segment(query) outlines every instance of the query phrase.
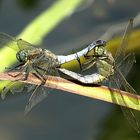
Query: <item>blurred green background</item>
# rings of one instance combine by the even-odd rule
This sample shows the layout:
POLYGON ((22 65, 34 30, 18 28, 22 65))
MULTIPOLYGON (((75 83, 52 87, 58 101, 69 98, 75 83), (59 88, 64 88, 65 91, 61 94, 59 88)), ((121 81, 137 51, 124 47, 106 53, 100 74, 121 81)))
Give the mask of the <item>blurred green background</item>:
MULTIPOLYGON (((0 139, 9 140, 28 140, 32 139, 36 140, 38 139, 47 140, 45 139, 54 140, 91 140, 95 139, 99 140, 103 139, 112 140, 119 139, 125 140, 134 139, 132 140, 140 139, 140 136, 133 130, 124 117, 119 107, 105 102, 88 98, 57 90, 51 90, 48 98, 34 108, 29 115, 23 117, 24 108, 30 96, 25 93, 22 93, 18 96, 8 96, 5 101, 0 100, 0 139)), ((140 9, 139 10, 140 1, 138 0, 118 0, 84 0, 77 10, 75 11, 63 21, 50 33, 46 37, 42 42, 41 46, 50 50, 56 54, 67 54, 72 53, 73 50, 78 50, 96 39, 100 38, 110 27, 118 23, 127 22, 131 17, 135 17, 139 13, 140 9)), ((51 6, 57 0, 45 0, 47 1, 39 0, 0 0, 0 32, 4 32, 14 36, 18 35, 25 27, 31 21, 42 12, 51 6)), ((136 54, 136 58, 137 62, 129 74, 128 80, 138 93, 140 91, 139 82, 140 84, 139 73, 140 67, 139 63, 140 59, 139 53, 140 49, 137 49, 136 54)), ((119 35, 124 31, 125 25, 124 26, 122 32, 116 33, 119 35)), ((47 22, 43 27, 47 29, 47 22)))

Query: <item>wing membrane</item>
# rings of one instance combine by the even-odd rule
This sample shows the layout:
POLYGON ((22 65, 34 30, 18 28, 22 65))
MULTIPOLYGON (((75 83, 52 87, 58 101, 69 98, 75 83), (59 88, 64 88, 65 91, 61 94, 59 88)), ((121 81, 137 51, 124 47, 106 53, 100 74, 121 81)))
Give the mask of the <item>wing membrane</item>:
MULTIPOLYGON (((136 91, 134 89, 127 81, 120 71, 119 70, 115 70, 119 73, 117 73, 117 79, 119 80, 119 84, 120 82, 123 87, 124 87, 125 91, 126 91, 132 94, 138 95, 136 91)), ((138 100, 133 101, 134 103, 138 105, 139 104, 138 100)))
POLYGON ((2 47, 6 46, 16 51, 19 51, 19 49, 17 45, 16 39, 11 36, 4 33, 0 33, 0 47, 2 47))
MULTIPOLYGON (((128 92, 133 94, 137 95, 137 93, 131 85, 129 84, 125 78, 126 77, 128 73, 131 69, 135 61, 135 57, 134 53, 130 53, 127 55, 126 56, 126 51, 128 44, 128 40, 129 40, 132 29, 133 23, 133 19, 131 19, 127 27, 123 37, 122 42, 121 44, 117 50, 115 57, 115 67, 114 65, 115 74, 111 77, 113 80, 114 86, 115 88, 119 89, 121 97, 122 97, 121 100, 127 106, 126 102, 124 100, 120 90, 121 86, 128 92)), ((140 129, 139 124, 137 121, 132 109, 126 108, 128 107, 122 107, 121 105, 121 108, 125 117, 126 117, 129 122, 134 129, 139 133, 140 133, 140 129)), ((131 99, 132 102, 138 105, 139 104, 138 100, 133 100, 131 99)))
POLYGON ((35 46, 27 42, 22 39, 18 39, 17 42, 17 44, 20 50, 26 49, 24 50, 29 49, 34 49, 35 47, 35 46))
MULTIPOLYGON (((124 115, 127 119, 131 126, 139 133, 140 133, 140 130, 139 132, 140 128, 139 124, 132 109, 126 107, 120 106, 122 111, 124 115)), ((129 90, 130 92, 130 88, 126 87, 126 85, 124 81, 123 80, 123 78, 119 79, 119 81, 123 81, 124 82, 118 83, 120 82, 116 81, 117 80, 113 78, 114 83, 116 88, 120 90, 120 94, 122 98, 121 100, 123 101, 126 106, 127 106, 126 102, 125 102, 121 93, 120 86, 121 88, 121 83, 127 92, 129 90)))
POLYGON ((136 62, 135 58, 135 54, 134 53, 130 53, 124 57, 122 61, 118 64, 117 63, 117 67, 116 65, 117 69, 119 69, 125 78, 127 76, 129 72, 132 68, 133 64, 136 62))
POLYGON ((35 47, 35 46, 21 39, 17 39, 9 35, 4 33, 0 33, 0 47, 6 46, 16 51, 18 51, 24 49, 31 49, 35 47))
POLYGON ((130 37, 131 32, 133 27, 133 19, 130 19, 130 20, 124 34, 121 45, 118 47, 115 57, 115 62, 118 63, 125 57, 126 50, 128 45, 128 41, 130 37))
POLYGON ((33 107, 34 107, 46 98, 48 94, 47 93, 45 89, 43 89, 45 88, 40 86, 42 85, 37 85, 39 86, 36 86, 30 98, 29 99, 29 100, 25 108, 25 112, 24 113, 25 115, 29 113, 33 107))

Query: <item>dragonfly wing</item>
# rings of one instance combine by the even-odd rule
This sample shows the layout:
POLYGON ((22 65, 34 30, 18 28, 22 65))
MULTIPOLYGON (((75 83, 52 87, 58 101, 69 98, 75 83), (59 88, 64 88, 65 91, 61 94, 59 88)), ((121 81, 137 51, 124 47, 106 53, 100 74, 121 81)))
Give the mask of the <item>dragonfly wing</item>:
POLYGON ((22 39, 18 39, 17 42, 17 44, 20 50, 26 49, 24 50, 29 49, 34 49, 35 47, 35 46, 27 42, 22 39))
POLYGON ((126 50, 128 45, 128 41, 130 37, 131 32, 133 27, 133 19, 130 19, 130 20, 123 36, 123 37, 121 45, 119 46, 116 52, 115 58, 115 62, 118 63, 125 57, 126 50))
MULTIPOLYGON (((120 87, 123 86, 125 90, 133 94, 137 94, 137 93, 133 88, 127 81, 125 78, 126 77, 128 73, 131 69, 134 63, 136 62, 134 53, 130 53, 118 64, 117 64, 116 73, 115 72, 114 76, 119 84, 120 84, 120 87)), ((134 101, 136 102, 137 105, 138 103, 138 101, 134 101)))
POLYGON ((9 83, 2 89, 1 93, 1 97, 4 101, 6 95, 10 90, 12 94, 19 93, 21 93, 24 89, 24 84, 18 81, 13 81, 9 83))
POLYGON ((10 48, 16 50, 14 51, 19 51, 19 49, 17 45, 16 39, 9 35, 4 33, 0 33, 0 47, 6 46, 10 48))
POLYGON ((133 64, 136 62, 135 58, 135 54, 133 53, 129 53, 129 54, 125 56, 123 60, 118 64, 117 65, 117 69, 119 69, 125 78, 127 76, 129 72, 132 68, 133 64))
POLYGON ((4 33, 0 33, 0 47, 4 46, 8 46, 10 48, 16 50, 14 51, 18 51, 24 49, 31 49, 35 47, 35 46, 21 39, 17 39, 9 35, 4 33))
POLYGON ((48 90, 47 92, 43 86, 44 82, 46 82, 47 78, 45 74, 46 72, 46 70, 40 67, 36 67, 35 69, 35 73, 33 73, 34 75, 35 76, 42 81, 42 84, 41 84, 36 86, 35 87, 34 89, 32 84, 31 87, 28 88, 28 92, 30 92, 33 88, 33 91, 31 97, 30 97, 28 102, 25 108, 25 112, 24 113, 25 115, 30 112, 32 108, 38 104, 46 98, 48 94, 48 90))
MULTIPOLYGON (((121 70, 117 70, 118 74, 117 75, 118 80, 119 79, 121 80, 119 80, 123 87, 124 87, 125 91, 126 91, 132 94, 138 95, 138 94, 135 90, 127 81, 123 75, 120 71, 121 70)), ((137 103, 138 104, 139 104, 138 100, 137 103)))
POLYGON ((24 113, 25 115, 29 113, 33 107, 34 107, 46 98, 48 94, 47 93, 45 89, 43 89, 45 88, 40 85, 39 85, 37 86, 36 86, 30 98, 29 99, 29 100, 25 108, 25 112, 24 113))
MULTIPOLYGON (((120 106, 122 111, 124 115, 127 119, 131 126, 139 133, 140 133, 140 127, 138 122, 136 118, 132 109, 126 107, 120 106)), ((113 82, 112 80, 113 84, 114 82, 115 88, 120 89, 122 83, 123 84, 125 83, 123 82, 121 83, 117 82, 121 80, 122 79, 117 80, 113 78, 113 82)), ((120 95, 122 96, 122 100, 119 102, 123 101, 125 103, 123 104, 126 104, 124 100, 123 99, 123 97, 120 90, 120 95)), ((124 85, 123 85, 124 87, 126 86, 124 85)))
MULTIPOLYGON (((40 63, 38 62, 34 63, 34 73, 31 73, 35 76, 42 82, 41 85, 39 85, 35 87, 33 92, 25 108, 25 115, 30 112, 32 108, 38 104, 46 98, 48 94, 48 89, 47 92, 43 86, 43 84, 47 81, 47 77, 48 78, 46 74, 51 75, 55 75, 59 76, 58 70, 54 67, 55 68, 50 68, 48 65, 48 67, 46 66, 45 68, 46 63, 48 62, 47 59, 43 58, 44 59, 40 59, 40 63)), ((28 92, 29 92, 33 89, 32 85, 29 89, 28 87, 28 92)))

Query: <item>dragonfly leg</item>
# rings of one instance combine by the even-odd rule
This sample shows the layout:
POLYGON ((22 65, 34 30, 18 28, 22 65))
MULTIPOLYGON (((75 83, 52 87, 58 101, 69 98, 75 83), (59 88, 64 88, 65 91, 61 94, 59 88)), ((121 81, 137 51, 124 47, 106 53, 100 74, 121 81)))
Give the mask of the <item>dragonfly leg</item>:
POLYGON ((33 73, 37 78, 41 80, 42 84, 41 82, 41 85, 44 85, 47 79, 46 76, 44 76, 46 72, 46 70, 38 66, 34 66, 35 73, 33 73), (44 74, 39 71, 40 69, 43 73, 44 71, 44 74))
POLYGON ((79 57, 78 56, 76 52, 76 54, 78 63, 79 63, 81 71, 85 71, 93 66, 96 62, 97 61, 92 59, 91 61, 92 56, 91 58, 91 56, 88 58, 85 57, 86 55, 83 56, 87 59, 91 59, 90 60, 82 64, 79 57))
POLYGON ((46 81, 46 79, 37 69, 35 73, 32 73, 33 75, 37 77, 37 78, 41 80, 41 84, 39 85, 44 85, 46 81))
POLYGON ((29 73, 21 72, 17 73, 19 74, 14 75, 10 73, 8 73, 8 75, 15 78, 19 77, 20 78, 15 81, 19 80, 22 80, 23 81, 27 80, 29 73), (21 76, 23 77, 20 77, 21 76))
POLYGON ((25 64, 20 64, 18 65, 13 68, 7 68, 10 69, 12 71, 16 70, 20 70, 20 72, 19 73, 14 75, 8 72, 8 75, 12 77, 16 77, 15 78, 20 76, 24 76, 23 77, 18 79, 19 80, 27 80, 27 79, 29 72, 27 72, 27 65, 25 64))
POLYGON ((19 70, 23 68, 24 64, 22 64, 24 63, 20 64, 14 67, 15 68, 8 67, 4 68, 7 70, 14 71, 15 70, 19 70))
POLYGON ((83 68, 82 71, 85 71, 89 69, 96 64, 96 61, 95 60, 91 60, 91 61, 86 62, 83 64, 83 68))

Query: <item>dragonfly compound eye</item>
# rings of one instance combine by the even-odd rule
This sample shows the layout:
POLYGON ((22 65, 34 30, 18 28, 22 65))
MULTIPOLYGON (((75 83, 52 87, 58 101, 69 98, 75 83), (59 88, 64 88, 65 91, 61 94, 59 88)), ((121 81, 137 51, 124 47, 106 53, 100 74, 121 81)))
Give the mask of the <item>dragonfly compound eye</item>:
POLYGON ((104 53, 104 49, 101 47, 99 47, 98 50, 98 55, 103 55, 104 53))
POLYGON ((104 47, 99 46, 95 48, 95 53, 100 56, 104 55, 105 50, 104 47))
POLYGON ((28 58, 27 56, 27 52, 23 51, 25 50, 20 50, 22 51, 17 52, 16 57, 18 61, 22 62, 26 62, 28 58))

